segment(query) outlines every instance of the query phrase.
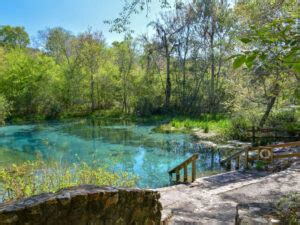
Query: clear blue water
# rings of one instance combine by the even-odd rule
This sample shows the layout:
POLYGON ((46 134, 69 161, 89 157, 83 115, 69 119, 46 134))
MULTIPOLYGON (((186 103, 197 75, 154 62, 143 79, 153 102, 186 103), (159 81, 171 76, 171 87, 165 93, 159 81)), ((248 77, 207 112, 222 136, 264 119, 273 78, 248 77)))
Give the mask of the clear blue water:
POLYGON ((41 155, 45 160, 54 160, 63 163, 74 163, 82 161, 95 165, 114 165, 114 168, 132 173, 139 177, 138 183, 138 187, 145 188, 154 188, 169 185, 169 177, 167 171, 187 158, 195 152, 200 152, 200 158, 197 163, 198 174, 213 170, 218 170, 220 155, 216 153, 213 154, 203 146, 198 145, 194 143, 190 135, 174 133, 166 134, 158 133, 151 131, 156 125, 142 124, 130 124, 123 122, 113 123, 100 120, 93 120, 79 119, 66 122, 56 122, 37 124, 15 125, 0 127, 0 165, 7 165, 36 159, 37 154, 41 155))

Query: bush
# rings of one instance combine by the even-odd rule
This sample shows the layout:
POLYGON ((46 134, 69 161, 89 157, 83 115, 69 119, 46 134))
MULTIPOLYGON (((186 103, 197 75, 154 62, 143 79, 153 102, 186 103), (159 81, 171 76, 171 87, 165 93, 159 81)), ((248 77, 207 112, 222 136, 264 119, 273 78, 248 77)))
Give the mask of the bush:
POLYGON ((297 122, 298 119, 296 114, 296 110, 290 109, 285 109, 287 110, 282 110, 273 112, 270 117, 268 123, 269 125, 274 126, 280 126, 286 123, 292 123, 297 122))
POLYGON ((268 163, 264 161, 258 160, 257 162, 256 160, 255 167, 257 170, 261 170, 261 171, 266 169, 266 167, 268 164, 268 163))
POLYGON ((9 117, 10 105, 4 97, 0 95, 0 124, 4 124, 5 123, 5 119, 7 118, 8 115, 9 117))
POLYGON ((284 110, 276 111, 271 115, 267 124, 268 126, 273 127, 277 127, 287 131, 291 133, 299 132, 300 130, 300 126, 299 115, 298 115, 296 110, 294 109, 286 109, 284 110))
POLYGON ((73 164, 69 166, 65 165, 61 165, 53 162, 47 163, 41 160, 33 161, 29 161, 19 165, 14 164, 10 167, 0 168, 0 195, 3 201, 6 201, 18 199, 46 192, 55 192, 63 188, 84 184, 104 185, 128 187, 135 186, 137 179, 138 178, 126 172, 116 171, 112 172, 104 168, 100 167, 93 168, 85 163, 73 164))
POLYGON ((287 195, 283 197, 278 201, 277 206, 278 212, 282 223, 283 222, 285 224, 295 224, 295 225, 299 224, 300 220, 298 213, 299 213, 300 209, 300 193, 294 192, 292 192, 287 195))
POLYGON ((242 116, 237 116, 233 118, 232 117, 230 129, 229 127, 228 131, 228 135, 231 139, 232 138, 240 140, 247 140, 248 138, 248 131, 251 127, 251 123, 242 116))
POLYGON ((205 125, 204 123, 203 130, 204 128, 204 133, 208 133, 209 131, 209 127, 207 123, 205 125))

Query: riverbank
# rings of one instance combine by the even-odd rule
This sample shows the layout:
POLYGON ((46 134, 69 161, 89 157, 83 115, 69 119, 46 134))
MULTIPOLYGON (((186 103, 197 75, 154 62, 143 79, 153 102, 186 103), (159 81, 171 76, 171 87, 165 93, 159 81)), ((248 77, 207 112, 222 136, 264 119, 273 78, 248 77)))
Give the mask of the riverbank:
POLYGON ((178 115, 168 114, 162 114, 146 116, 140 116, 129 114, 124 114, 120 112, 116 111, 111 112, 103 111, 99 111, 99 112, 83 114, 65 114, 60 116, 56 118, 34 117, 13 117, 7 120, 7 124, 13 125, 15 124, 19 125, 20 124, 36 123, 54 121, 63 121, 75 119, 91 119, 111 121, 125 121, 135 123, 155 123, 156 127, 152 131, 159 133, 187 133, 197 137, 202 140, 219 141, 225 140, 229 138, 230 131, 231 127, 231 120, 224 115, 220 115, 222 114, 212 116, 208 114, 203 115, 195 117, 178 115))
POLYGON ((212 116, 214 115, 205 114, 200 116, 195 117, 185 116, 179 116, 181 115, 170 117, 170 120, 166 123, 162 124, 158 130, 167 132, 170 130, 177 131, 189 131, 197 129, 198 130, 203 130, 204 133, 208 133, 212 132, 219 133, 219 134, 230 128, 231 123, 230 122, 229 118, 221 114, 212 116))

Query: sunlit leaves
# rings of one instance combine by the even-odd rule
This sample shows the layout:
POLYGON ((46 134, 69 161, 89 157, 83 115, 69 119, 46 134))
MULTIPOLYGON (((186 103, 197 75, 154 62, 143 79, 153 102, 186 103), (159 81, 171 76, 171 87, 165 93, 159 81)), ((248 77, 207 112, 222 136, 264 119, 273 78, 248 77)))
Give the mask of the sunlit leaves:
POLYGON ((248 38, 244 37, 240 39, 242 42, 246 44, 252 41, 250 38, 248 38))
POLYGON ((245 62, 246 56, 244 55, 240 55, 236 57, 233 63, 233 68, 237 69, 238 68, 242 66, 245 62))
POLYGON ((78 164, 64 165, 54 162, 47 162, 39 159, 33 162, 29 161, 18 165, 14 164, 9 167, 0 167, 0 178, 1 184, 0 197, 2 201, 14 200, 46 192, 55 192, 63 188, 74 186, 82 184, 104 185, 128 187, 135 186, 138 177, 126 172, 116 171, 111 172, 107 168, 96 166, 98 165, 91 166, 86 163, 82 162, 78 164))
POLYGON ((260 27, 254 25, 250 26, 251 30, 249 34, 245 37, 241 37, 240 40, 249 50, 243 52, 243 54, 236 57, 233 63, 233 68, 238 68, 244 64, 250 69, 256 64, 263 65, 269 67, 276 65, 282 69, 282 66, 289 70, 299 73, 299 67, 297 63, 300 60, 299 47, 297 44, 299 41, 299 35, 297 35, 296 26, 296 21, 297 17, 284 17, 272 20, 272 21, 260 27))

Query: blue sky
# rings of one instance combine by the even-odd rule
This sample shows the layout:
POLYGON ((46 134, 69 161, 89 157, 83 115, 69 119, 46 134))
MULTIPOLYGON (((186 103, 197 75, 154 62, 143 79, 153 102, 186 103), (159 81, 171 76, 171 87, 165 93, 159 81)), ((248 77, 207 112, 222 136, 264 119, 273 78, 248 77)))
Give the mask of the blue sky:
MULTIPOLYGON (((29 35, 33 39, 37 36, 37 32, 46 28, 60 26, 71 31, 75 34, 85 31, 88 27, 92 27, 93 29, 102 31, 108 43, 116 40, 120 40, 123 36, 118 34, 109 32, 109 25, 103 23, 104 20, 116 18, 121 10, 125 0, 0 0, 0 25, 24 26, 29 35)), ((152 6, 151 15, 147 18, 144 13, 133 17, 131 27, 135 29, 139 33, 149 31, 149 28, 145 27, 152 19, 158 16, 160 9, 159 4, 157 3, 152 6)))

